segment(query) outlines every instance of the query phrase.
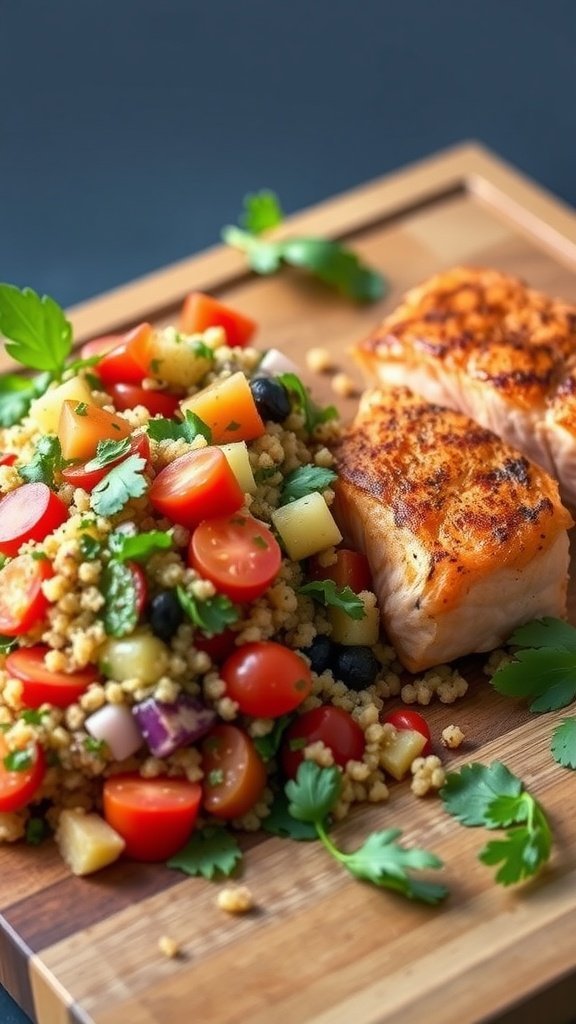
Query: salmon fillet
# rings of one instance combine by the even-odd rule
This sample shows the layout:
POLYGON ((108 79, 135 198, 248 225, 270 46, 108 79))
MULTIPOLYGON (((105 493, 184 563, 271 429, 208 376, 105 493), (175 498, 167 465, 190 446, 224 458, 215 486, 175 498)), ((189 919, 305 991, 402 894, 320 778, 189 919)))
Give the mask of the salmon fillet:
POLYGON ((429 403, 402 388, 369 391, 363 396, 356 419, 335 447, 339 478, 336 486, 335 514, 343 533, 354 547, 365 552, 370 564, 384 627, 404 666, 413 673, 469 653, 490 650, 502 643, 517 625, 542 615, 565 615, 569 552, 567 530, 573 520, 560 502, 557 484, 545 472, 464 415, 429 403))
POLYGON ((564 500, 576 504, 576 307, 528 288, 521 280, 497 271, 460 267, 438 274, 408 293, 399 307, 356 347, 355 354, 369 377, 383 384, 405 385, 430 400, 465 413, 495 433, 559 479, 564 500))

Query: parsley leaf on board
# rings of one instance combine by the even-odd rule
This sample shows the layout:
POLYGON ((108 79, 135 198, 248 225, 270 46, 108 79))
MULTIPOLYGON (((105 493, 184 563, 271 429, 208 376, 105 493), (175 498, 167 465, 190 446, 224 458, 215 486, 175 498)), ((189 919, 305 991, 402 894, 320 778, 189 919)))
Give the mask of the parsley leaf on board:
POLYGON ((576 717, 564 718, 561 723, 555 727, 552 737, 551 748, 552 754, 555 760, 562 766, 576 770, 576 717))
POLYGON ((222 230, 221 237, 225 243, 245 253, 251 268, 257 273, 266 275, 277 272, 283 263, 299 269, 305 270, 328 286, 335 289, 348 298, 360 302, 372 302, 384 297, 388 288, 388 282, 380 273, 362 263, 355 253, 338 242, 322 238, 304 237, 280 240, 268 240, 261 237, 263 232, 280 224, 284 220, 278 197, 268 189, 245 197, 243 213, 240 218, 242 227, 228 225, 222 230))
POLYGON ((182 439, 190 444, 200 433, 210 445, 212 438, 212 433, 209 427, 195 414, 187 409, 185 421, 157 417, 149 421, 146 428, 150 438, 157 442, 168 440, 178 440, 182 439))
POLYGON ((576 652, 576 628, 564 620, 549 617, 544 618, 530 622, 517 628, 508 640, 509 645, 525 648, 553 648, 576 652))
POLYGON ((242 858, 242 853, 235 838, 225 829, 221 827, 207 827, 195 832, 187 844, 175 855, 166 862, 168 867, 180 870, 191 876, 201 876, 208 880, 212 880, 218 876, 230 876, 242 858))
POLYGON ((330 469, 313 465, 304 465, 292 471, 285 477, 280 499, 280 505, 285 505, 314 492, 324 492, 337 478, 337 473, 330 469))
POLYGON ((183 610, 202 633, 208 638, 221 633, 230 625, 236 622, 239 617, 238 608, 224 595, 218 594, 201 602, 181 587, 176 587, 177 595, 183 610))
POLYGON ((508 696, 535 698, 530 705, 530 711, 543 712, 560 709, 571 703, 576 697, 576 653, 562 649, 542 648, 520 650, 515 653, 515 659, 499 668, 492 678, 492 684, 497 691, 508 696))
POLYGON ((476 763, 464 766, 459 772, 448 774, 440 795, 447 811, 464 825, 474 827, 482 825, 489 829, 506 829, 504 838, 488 842, 478 855, 480 862, 491 866, 500 865, 494 880, 503 885, 514 884, 533 876, 546 863, 550 856, 552 841, 551 829, 541 805, 524 787, 523 782, 500 762, 494 762, 488 766, 476 763))
POLYGON ((293 714, 285 714, 274 720, 273 730, 263 736, 254 737, 253 741, 256 748, 261 757, 264 761, 268 761, 275 756, 278 752, 284 733, 294 718, 293 714))
POLYGON ((127 636, 134 630, 138 619, 137 594, 134 576, 130 568, 117 560, 110 560, 103 570, 100 583, 100 588, 105 600, 102 616, 106 633, 110 636, 119 637, 127 636))
POLYGON ((142 473, 146 465, 146 460, 136 455, 131 455, 117 466, 113 467, 103 479, 91 492, 90 505, 95 512, 103 516, 111 516, 121 510, 130 498, 143 496, 148 485, 142 473))
POLYGON ((44 435, 35 446, 33 457, 29 463, 19 468, 18 473, 25 482, 42 482, 54 490, 55 482, 55 474, 61 470, 64 464, 59 440, 56 436, 44 435))
POLYGON ((155 530, 131 536, 121 532, 112 532, 108 539, 108 547, 114 558, 122 562, 129 560, 138 562, 147 559, 157 551, 168 550, 172 547, 173 541, 171 535, 164 531, 155 530))
POLYGON ((262 821, 262 829, 269 834, 298 841, 311 841, 319 839, 314 824, 296 819, 289 813, 287 797, 283 793, 276 796, 270 808, 270 812, 262 821))
POLYGON ((328 851, 345 868, 356 877, 379 887, 395 891, 408 898, 432 904, 437 903, 448 894, 444 886, 414 878, 407 872, 442 868, 442 861, 435 855, 423 849, 407 849, 398 842, 401 835, 400 830, 392 829, 374 833, 355 851, 347 854, 334 845, 326 830, 326 819, 340 796, 342 785, 342 774, 336 766, 322 768, 311 762, 302 762, 295 780, 290 780, 284 789, 289 802, 288 810, 290 815, 300 821, 313 824, 320 839, 328 851))
POLYGON ((3 282, 0 286, 0 332, 6 339, 6 350, 11 357, 23 365, 33 369, 48 371, 57 376, 61 375, 72 346, 72 327, 60 306, 49 296, 40 296, 30 288, 21 289, 3 282))
MULTIPOLYGON (((130 438, 124 438, 119 440, 102 440, 97 443, 96 454, 90 461, 86 463, 85 469, 89 472, 103 468, 123 457, 130 450, 131 444, 130 438)), ((80 415, 82 415, 77 406, 76 412, 80 415)))
POLYGON ((349 586, 339 587, 331 580, 327 580, 310 582, 299 587, 298 593, 309 596, 326 607, 333 607, 341 609, 354 620, 364 619, 366 613, 363 602, 349 586))
POLYGON ((338 418, 338 410, 333 406, 319 408, 312 400, 308 390, 295 373, 288 372, 277 375, 276 379, 283 385, 288 392, 297 411, 302 412, 304 416, 306 429, 310 435, 318 425, 338 418))

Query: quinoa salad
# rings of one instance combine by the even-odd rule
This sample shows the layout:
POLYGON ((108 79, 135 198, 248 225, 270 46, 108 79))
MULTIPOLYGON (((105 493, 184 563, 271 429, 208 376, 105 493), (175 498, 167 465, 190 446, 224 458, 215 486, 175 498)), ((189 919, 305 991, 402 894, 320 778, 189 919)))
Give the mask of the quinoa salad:
MULTIPOLYGON (((72 872, 87 875, 123 855, 145 861, 163 861, 175 855, 198 827, 255 832, 265 824, 286 779, 294 778, 302 761, 339 769, 343 780, 331 816, 342 820, 356 803, 387 801, 390 781, 409 776, 416 796, 440 789, 446 776, 414 711, 386 722, 389 698, 424 706, 434 698, 449 704, 466 693, 467 681, 452 666, 440 666, 407 683, 393 649, 381 639, 379 612, 365 556, 346 548, 334 514, 336 476, 331 448, 342 430, 335 410, 318 408, 285 355, 251 346, 255 325, 246 317, 197 292, 185 303, 179 326, 158 330, 144 323, 125 335, 93 340, 52 375, 16 390, 12 413, 2 412, 0 432, 0 764, 0 841, 38 843, 53 835, 72 872)), ((464 735, 451 725, 442 743, 457 747, 464 735)))

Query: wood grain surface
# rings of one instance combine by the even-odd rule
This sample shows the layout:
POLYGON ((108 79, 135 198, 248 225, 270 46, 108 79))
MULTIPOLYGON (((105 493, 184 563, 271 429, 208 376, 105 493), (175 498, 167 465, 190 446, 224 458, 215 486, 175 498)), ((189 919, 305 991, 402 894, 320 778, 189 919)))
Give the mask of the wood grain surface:
MULTIPOLYGON (((445 860, 450 899, 438 910, 410 904, 351 880, 318 846, 262 837, 248 838, 243 877, 258 905, 247 917, 230 918, 214 906, 218 886, 155 866, 120 863, 88 880, 71 878, 54 849, 0 849, 0 980, 39 1024, 187 1024, 194 1019, 209 1024, 413 1024, 459 1024, 492 1020, 568 1022, 576 1006, 576 774, 558 767, 549 754, 549 737, 561 713, 537 717, 492 691, 477 659, 466 659, 461 668, 471 683, 469 694, 455 706, 432 705, 426 713, 436 737, 446 724, 458 723, 468 737, 458 755, 438 749, 451 767, 472 760, 504 759, 542 801, 552 820, 556 839, 552 862, 538 880, 508 892, 493 884, 492 873, 475 858, 485 839, 481 830, 463 829, 442 812, 438 800, 417 800, 404 784, 394 785, 388 805, 358 809, 338 831, 338 839, 351 848, 372 828, 402 827, 407 841, 428 846, 445 860), (182 945, 182 957, 167 961, 158 951, 158 938, 165 933, 182 945)), ((237 253, 215 249, 70 311, 79 341, 148 319, 169 323, 187 291, 197 287, 219 294, 260 322, 259 345, 280 347, 303 366, 307 347, 328 346, 337 365, 359 378, 347 355, 350 345, 388 311, 407 288, 432 273, 461 262, 491 266, 521 275, 534 285, 576 302, 576 215, 480 147, 462 146, 296 216, 282 229, 344 238, 391 279, 387 299, 371 307, 355 307, 291 271, 270 279, 255 278, 237 253)), ((333 401, 329 377, 316 377, 313 386, 318 398, 333 401)), ((342 402, 345 416, 353 413, 356 400, 342 402)))

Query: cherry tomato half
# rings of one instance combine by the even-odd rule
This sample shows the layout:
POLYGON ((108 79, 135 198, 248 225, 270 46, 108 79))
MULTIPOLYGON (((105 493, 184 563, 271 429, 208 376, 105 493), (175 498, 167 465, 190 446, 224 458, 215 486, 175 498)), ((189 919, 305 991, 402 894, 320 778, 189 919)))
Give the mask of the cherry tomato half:
POLYGON ((11 770, 6 767, 5 760, 10 754, 4 735, 0 733, 0 812, 13 812, 23 809, 31 801, 42 782, 46 768, 45 757, 42 747, 35 743, 30 748, 31 757, 30 764, 21 770, 11 770))
POLYGON ((66 520, 68 513, 66 505, 43 482, 25 483, 9 493, 0 501, 0 553, 9 556, 16 555, 23 542, 32 540, 41 541, 66 520))
POLYGON ((182 778, 160 777, 145 779, 136 774, 113 775, 105 781, 103 791, 103 805, 105 821, 122 836, 126 843, 125 852, 127 856, 140 861, 153 862, 163 861, 177 853, 187 841, 195 825, 202 794, 200 785, 182 778))
POLYGON ((246 345, 256 329, 256 324, 253 320, 233 309, 224 305, 208 295, 198 292, 193 292, 187 297, 182 308, 179 325, 182 332, 189 334, 205 331, 208 327, 219 326, 225 329, 227 342, 230 347, 246 345))
POLYGON ((146 369, 135 355, 139 337, 148 337, 148 332, 152 330, 148 325, 142 325, 142 329, 138 328, 134 331, 119 339, 116 346, 104 353, 99 363, 94 367, 94 371, 101 379, 106 389, 116 384, 121 383, 140 385, 146 376, 146 369))
POLYGON ((147 390, 135 384, 119 382, 108 387, 108 392, 111 396, 115 407, 119 412, 131 409, 139 405, 144 406, 152 416, 158 415, 172 419, 179 408, 182 395, 178 396, 163 390, 147 390))
POLYGON ((309 710, 296 718, 287 729, 283 737, 281 751, 281 762, 285 775, 291 778, 295 778, 299 766, 303 759, 303 746, 320 741, 331 750, 336 764, 344 767, 349 760, 361 760, 365 750, 365 737, 362 729, 347 711, 335 706, 327 705, 309 710))
POLYGON ((417 732, 426 738, 427 742, 422 751, 422 755, 426 756, 430 754, 432 750, 431 735, 428 724, 425 720, 418 712, 407 709, 399 708, 386 714, 382 721, 393 725, 396 730, 401 731, 412 731, 417 732))
POLYGON ((311 693, 312 681, 310 669, 299 654, 273 641, 261 641, 244 644, 226 659, 220 670, 222 679, 226 682, 228 696, 238 703, 241 712, 258 717, 278 717, 296 709, 311 693))
POLYGON ((366 556, 359 552, 344 548, 340 548, 336 552, 337 562, 327 567, 322 567, 316 555, 310 559, 308 568, 310 577, 315 580, 330 579, 339 587, 349 586, 356 593, 366 590, 371 590, 373 586, 371 572, 366 556))
POLYGON ((243 816, 259 801, 266 783, 266 769, 250 737, 239 728, 226 724, 218 724, 202 742, 202 766, 204 774, 204 790, 203 803, 206 811, 218 818, 229 819, 243 816))
POLYGON ((248 515, 238 513, 231 516, 223 516, 216 519, 206 519, 195 530, 190 541, 188 562, 202 576, 214 583, 217 589, 229 596, 232 600, 240 603, 254 600, 266 591, 277 575, 281 567, 282 553, 277 541, 269 529, 259 521, 248 515))
POLYGON ((240 508, 244 501, 244 495, 223 452, 215 446, 208 446, 182 455, 160 471, 151 485, 149 499, 155 510, 175 523, 192 528, 204 519, 233 512, 240 508))
POLYGON ((125 455, 109 463, 103 468, 90 470, 86 468, 90 460, 62 468, 62 478, 75 487, 79 487, 89 492, 116 466, 133 454, 148 460, 150 455, 150 446, 147 433, 134 434, 130 439, 130 445, 125 455))
POLYGON ((28 631, 36 622, 42 618, 49 604, 42 591, 42 582, 53 575, 52 564, 46 559, 34 559, 30 554, 22 554, 8 562, 0 571, 0 633, 9 636, 17 636, 28 631))
POLYGON ((77 700, 85 691, 89 685, 99 679, 99 675, 95 667, 90 666, 70 674, 49 671, 44 660, 49 648, 43 644, 27 648, 19 648, 9 653, 6 659, 6 670, 9 675, 21 681, 23 685, 22 702, 25 707, 36 708, 47 702, 58 707, 66 707, 77 700))

